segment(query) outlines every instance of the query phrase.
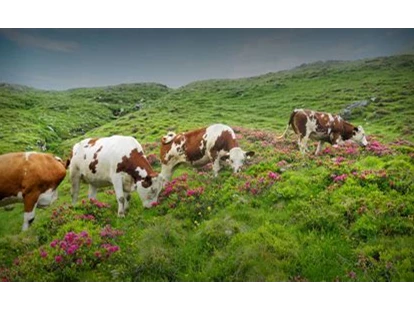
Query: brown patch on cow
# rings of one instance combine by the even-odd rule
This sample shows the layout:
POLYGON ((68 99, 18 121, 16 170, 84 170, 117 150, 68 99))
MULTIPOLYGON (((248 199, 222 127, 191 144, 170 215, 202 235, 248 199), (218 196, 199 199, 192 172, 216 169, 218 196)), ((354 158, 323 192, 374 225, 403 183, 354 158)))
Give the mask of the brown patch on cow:
POLYGON ((350 123, 346 121, 343 121, 342 131, 341 135, 343 140, 346 140, 352 138, 352 137, 355 133, 355 132, 358 128, 353 125, 350 123))
POLYGON ((302 139, 306 134, 306 130, 307 116, 305 113, 301 112, 296 112, 291 119, 292 119, 291 124, 292 128, 297 135, 301 135, 300 136, 302 139))
POLYGON ((142 152, 138 152, 137 147, 130 152, 129 157, 123 155, 121 162, 117 164, 117 173, 122 172, 126 173, 132 177, 135 183, 138 181, 144 180, 142 184, 146 189, 152 185, 152 178, 157 176, 158 174, 154 172, 151 166, 148 161, 144 156, 142 152), (140 176, 139 172, 136 170, 138 167, 146 171, 148 175, 145 177, 140 176))
POLYGON ((102 150, 103 146, 102 146, 94 153, 93 157, 93 161, 89 164, 89 168, 92 172, 93 173, 95 174, 96 172, 96 167, 98 163, 98 161, 97 156, 98 158, 98 153, 102 150))
POLYGON ((227 151, 227 152, 234 148, 239 146, 236 140, 232 137, 232 133, 230 131, 226 130, 221 133, 217 138, 215 143, 213 147, 210 151, 210 153, 214 161, 217 157, 217 154, 222 150, 227 151))
POLYGON ((93 147, 99 139, 100 138, 93 138, 88 141, 88 145, 91 147, 93 147))
POLYGON ((205 154, 206 148, 206 141, 204 137, 206 133, 206 128, 202 128, 184 134, 185 136, 186 141, 184 151, 186 155, 187 160, 191 162, 195 162, 203 158, 205 154))
POLYGON ((23 151, 22 153, 13 153, 5 154, 0 156, 0 201, 5 198, 17 196, 20 191, 23 197, 24 207, 24 212, 31 212, 38 199, 40 194, 45 192, 49 189, 55 190, 66 176, 66 169, 52 154, 34 153, 26 161, 26 156, 23 151))

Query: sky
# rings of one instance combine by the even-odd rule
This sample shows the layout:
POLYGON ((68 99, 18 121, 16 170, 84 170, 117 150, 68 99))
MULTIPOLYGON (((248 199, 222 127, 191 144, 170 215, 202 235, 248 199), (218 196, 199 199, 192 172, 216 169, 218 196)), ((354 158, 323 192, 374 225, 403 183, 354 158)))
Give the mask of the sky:
POLYGON ((294 68, 304 63, 328 60, 352 60, 400 54, 414 54, 414 29, 0 29, 0 82, 20 84, 46 90, 61 90, 79 87, 103 86, 124 83, 155 82, 176 88, 194 81, 215 78, 235 78, 252 76, 294 68))

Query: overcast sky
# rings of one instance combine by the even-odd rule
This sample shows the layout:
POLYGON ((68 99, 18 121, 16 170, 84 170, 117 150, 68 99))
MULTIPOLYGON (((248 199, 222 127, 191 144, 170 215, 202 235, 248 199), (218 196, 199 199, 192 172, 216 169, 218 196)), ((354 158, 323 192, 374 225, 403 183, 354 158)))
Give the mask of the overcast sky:
POLYGON ((158 82, 173 87, 178 87, 196 80, 215 78, 234 78, 252 76, 292 68, 299 65, 320 60, 349 60, 409 53, 414 54, 414 29, 408 29, 88 29, 0 29, 0 82, 17 83, 37 88, 58 90, 79 87, 99 86, 138 82, 158 82))

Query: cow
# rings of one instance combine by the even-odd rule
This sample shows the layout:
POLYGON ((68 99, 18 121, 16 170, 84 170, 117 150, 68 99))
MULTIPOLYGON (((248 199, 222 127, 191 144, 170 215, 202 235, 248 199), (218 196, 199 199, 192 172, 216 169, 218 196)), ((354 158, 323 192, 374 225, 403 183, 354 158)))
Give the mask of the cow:
POLYGON ((286 134, 290 125, 294 132, 299 136, 298 141, 299 149, 303 154, 308 151, 307 142, 309 138, 318 141, 318 145, 316 149, 315 155, 319 154, 325 142, 329 143, 335 147, 338 145, 343 144, 344 141, 349 140, 353 141, 364 147, 368 145, 364 130, 361 126, 356 127, 350 123, 344 120, 338 115, 334 115, 327 113, 301 109, 295 109, 291 114, 290 118, 284 133, 276 139, 282 139, 286 134))
POLYGON ((128 136, 121 136, 115 135, 110 137, 96 138, 87 138, 73 146, 71 159, 68 161, 71 183, 72 204, 76 204, 81 180, 89 184, 88 198, 96 198, 98 188, 106 186, 113 185, 118 203, 118 217, 124 217, 125 213, 129 206, 131 192, 136 189, 140 197, 144 207, 148 208, 157 202, 159 194, 161 190, 163 182, 162 176, 155 172, 148 161, 139 142, 135 138, 128 136))
POLYGON ((37 206, 47 206, 54 202, 58 196, 57 188, 66 175, 66 168, 61 159, 50 154, 31 152, 20 152, 16 153, 11 153, 0 155, 0 206, 3 206, 19 202, 24 202, 24 218, 22 230, 26 231, 35 219, 35 210, 37 206))
POLYGON ((179 163, 188 163, 194 166, 202 166, 213 161, 213 168, 214 176, 217 177, 218 173, 221 168, 221 164, 225 161, 229 162, 235 173, 239 172, 246 159, 254 155, 254 151, 245 152, 239 146, 234 132, 231 127, 221 124, 215 124, 211 126, 176 135, 173 131, 162 137, 160 154, 162 165, 162 169, 161 173, 166 180, 170 180, 174 169, 179 163))

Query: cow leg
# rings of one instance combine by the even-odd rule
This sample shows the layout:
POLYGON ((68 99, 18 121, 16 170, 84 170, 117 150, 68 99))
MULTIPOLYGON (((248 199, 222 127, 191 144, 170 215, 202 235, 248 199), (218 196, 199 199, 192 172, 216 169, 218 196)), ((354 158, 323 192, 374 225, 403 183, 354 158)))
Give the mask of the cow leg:
POLYGON ((75 173, 71 174, 71 191, 72 201, 72 205, 76 204, 78 197, 80 185, 80 175, 75 173))
POLYGON ((97 187, 94 186, 90 184, 89 186, 88 197, 90 199, 96 199, 97 193, 97 187))
POLYGON ((23 231, 26 231, 34 220, 35 216, 35 210, 39 196, 39 192, 34 192, 26 195, 25 195, 23 200, 24 202, 24 220, 22 228, 23 231))
POLYGON ((115 191, 118 204, 118 217, 125 217, 125 200, 123 188, 123 181, 121 176, 119 175, 117 175, 112 178, 112 182, 115 191))
POLYGON ((125 193, 125 199, 124 208, 126 212, 129 208, 129 206, 131 198, 131 194, 129 193, 125 193))
POLYGON ((214 160, 213 167, 213 173, 214 177, 217 177, 218 176, 218 172, 219 172, 221 168, 220 161, 220 157, 218 157, 214 160))
POLYGON ((317 155, 321 152, 323 144, 325 143, 321 141, 320 140, 316 149, 315 155, 317 155))
POLYGON ((174 166, 172 165, 167 165, 163 164, 162 166, 161 173, 160 173, 163 177, 165 182, 167 182, 171 180, 173 173, 174 166))
POLYGON ((304 142, 304 138, 300 137, 298 140, 298 144, 300 152, 303 154, 307 153, 306 152, 306 146, 304 142))

